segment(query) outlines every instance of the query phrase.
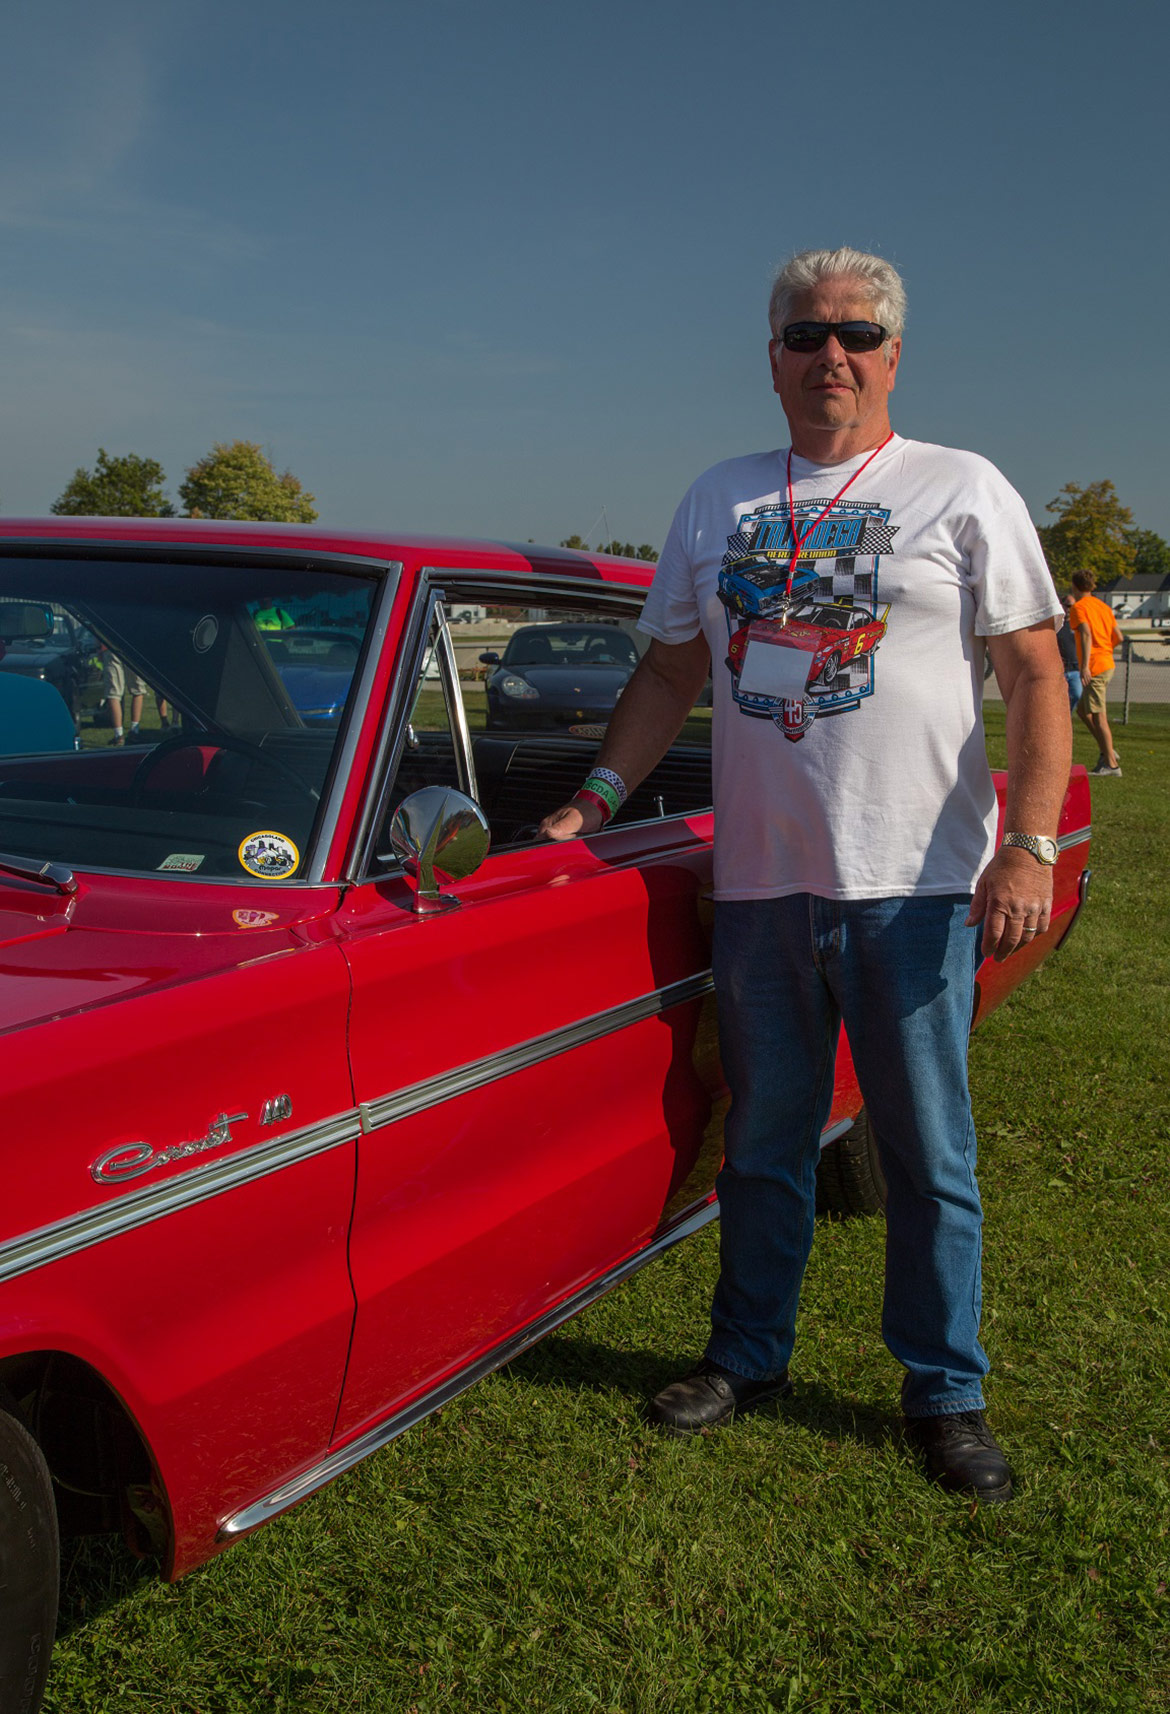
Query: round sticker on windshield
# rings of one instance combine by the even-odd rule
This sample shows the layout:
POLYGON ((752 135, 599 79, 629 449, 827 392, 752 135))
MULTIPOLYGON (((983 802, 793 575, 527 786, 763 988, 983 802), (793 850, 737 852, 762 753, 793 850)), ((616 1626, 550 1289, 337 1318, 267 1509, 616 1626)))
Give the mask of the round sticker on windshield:
POLYGON ((300 861, 299 850, 293 841, 279 832, 262 830, 248 836, 239 846, 238 859, 244 869, 255 877, 265 879, 278 879, 287 877, 295 871, 300 861))

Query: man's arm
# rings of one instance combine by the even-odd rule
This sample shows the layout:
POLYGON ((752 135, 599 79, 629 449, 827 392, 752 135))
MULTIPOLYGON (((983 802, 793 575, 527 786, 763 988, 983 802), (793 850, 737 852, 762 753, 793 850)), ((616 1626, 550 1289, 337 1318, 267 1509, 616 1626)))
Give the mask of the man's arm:
MULTIPOLYGON (((702 633, 682 644, 667 644, 655 639, 626 686, 609 723, 596 765, 616 771, 631 792, 659 761, 678 734, 696 700, 709 670, 710 654, 702 633)), ((598 831, 603 824, 602 812, 589 802, 573 800, 545 818, 539 831, 550 840, 562 841, 598 831)))
MULTIPOLYGON (((1071 732, 1067 695, 1051 619, 1022 630, 986 640, 1005 705, 1008 774, 1004 830, 1055 837, 1071 762, 1071 732)), ((1000 846, 978 880, 967 923, 983 922, 982 953, 1001 961, 1048 929, 1051 913, 1053 871, 1022 848, 1000 846)))

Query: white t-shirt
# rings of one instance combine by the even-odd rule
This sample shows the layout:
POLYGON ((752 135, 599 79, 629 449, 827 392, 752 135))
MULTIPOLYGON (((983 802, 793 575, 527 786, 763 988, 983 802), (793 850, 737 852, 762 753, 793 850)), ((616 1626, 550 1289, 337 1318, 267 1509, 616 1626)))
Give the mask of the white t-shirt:
MULTIPOLYGON (((787 500, 785 450, 732 459, 710 469, 693 484, 677 511, 643 612, 641 629, 669 644, 705 635, 712 654, 716 898, 748 899, 804 892, 845 899, 970 892, 994 848, 996 803, 981 727, 984 639, 1062 614, 1038 539, 1022 500, 993 465, 976 454, 894 437, 813 529, 802 547, 786 611, 783 598, 793 543, 787 500)), ((792 457, 792 488, 798 535, 805 533, 869 453, 831 467, 792 457)))

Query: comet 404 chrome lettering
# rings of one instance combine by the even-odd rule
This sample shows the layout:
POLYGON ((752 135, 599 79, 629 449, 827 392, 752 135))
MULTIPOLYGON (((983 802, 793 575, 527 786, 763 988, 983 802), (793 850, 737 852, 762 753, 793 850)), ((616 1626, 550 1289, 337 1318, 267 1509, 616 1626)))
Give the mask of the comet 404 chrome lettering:
MULTIPOLYGON (((0 1539, 0 1624, 27 1628, 25 1660, 54 1623, 56 1534, 121 1529, 173 1579, 347 1469, 714 1216, 724 1097, 711 990, 711 686, 662 761, 596 837, 551 846, 538 839, 540 818, 578 789, 645 644, 636 626, 651 567, 563 550, 206 521, 0 519, 0 644, 31 654, 65 639, 68 673, 0 669, 0 1078, 5 1094, 0 1232, 0 1459, 45 1500, 47 1528, 0 1539), (138 727, 116 742, 109 709, 116 684, 143 700, 138 727)), ((842 614, 797 587, 782 649, 819 707, 865 691, 882 612, 842 614)), ((1066 935, 1088 890, 1089 794, 1076 771, 1061 820, 1052 928, 1027 951, 979 973, 982 1017, 1066 935)), ((752 542, 724 590, 739 665, 729 694, 750 697, 755 650, 776 652, 769 543, 752 542)), ((857 1209, 856 1159, 869 1133, 844 1043, 818 1180, 826 1205, 857 1209)), ((35 1710, 45 1678, 43 1649, 21 1702, 35 1710)))

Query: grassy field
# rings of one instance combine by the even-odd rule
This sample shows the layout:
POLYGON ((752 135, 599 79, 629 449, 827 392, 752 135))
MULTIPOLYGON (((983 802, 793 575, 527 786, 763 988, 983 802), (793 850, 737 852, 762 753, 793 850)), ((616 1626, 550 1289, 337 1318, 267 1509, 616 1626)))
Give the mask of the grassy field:
MULTIPOLYGON (((1067 948, 979 1031, 971 1049, 986 1214, 985 1339, 992 1357, 991 1414, 1018 1471, 1016 1503, 984 1512, 925 1486, 907 1460, 897 1433, 897 1374, 877 1331, 884 1227, 880 1221, 820 1225, 806 1287, 792 1403, 690 1444, 659 1439, 643 1423, 643 1401, 699 1349, 717 1260, 714 1229, 678 1249, 536 1349, 291 1515, 173 1587, 163 1586, 106 1541, 69 1548, 61 1633, 46 1706, 57 1714, 129 1709, 174 1714, 602 1711, 722 1714, 777 1710, 1075 1714, 1170 1707, 1170 1199, 1167 1170, 1170 977, 1162 884, 1170 838, 1170 710, 1140 707, 1118 736, 1125 778, 1094 782, 1093 898, 1067 948)), ((1002 761, 1002 713, 987 715, 993 758, 1002 761)))

